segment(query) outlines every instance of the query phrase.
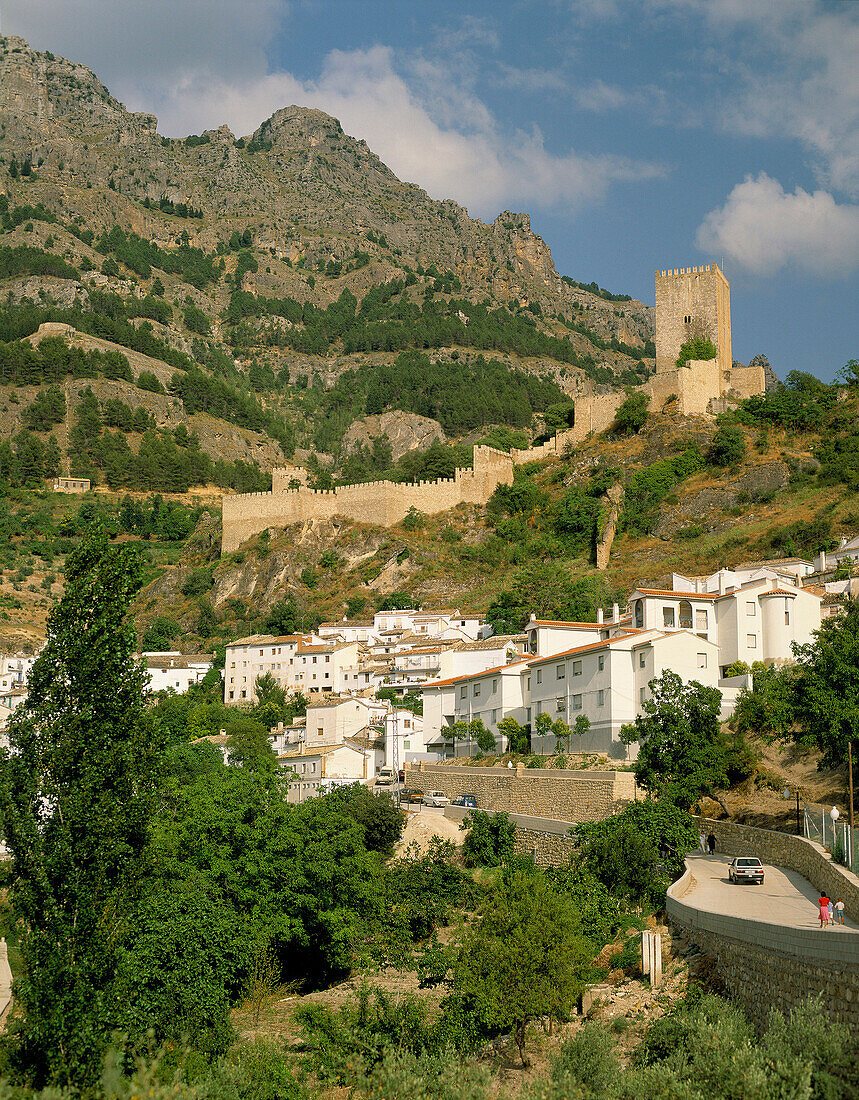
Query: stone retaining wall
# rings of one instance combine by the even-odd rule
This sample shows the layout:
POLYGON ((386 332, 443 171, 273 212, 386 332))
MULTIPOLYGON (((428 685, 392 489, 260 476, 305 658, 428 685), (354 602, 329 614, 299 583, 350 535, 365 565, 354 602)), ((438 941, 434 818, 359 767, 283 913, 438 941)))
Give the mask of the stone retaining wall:
POLYGON ((800 836, 699 817, 695 819, 706 834, 712 832, 716 839, 716 852, 728 855, 749 855, 758 857, 762 862, 779 865, 795 871, 832 898, 840 897, 844 900, 846 913, 859 922, 859 879, 855 874, 833 862, 830 855, 818 844, 800 836))
POLYGON ((636 797, 634 774, 626 771, 583 771, 548 769, 526 769, 521 765, 515 769, 464 767, 460 768, 423 762, 405 764, 405 786, 424 790, 442 790, 451 800, 462 794, 475 794, 480 809, 528 815, 543 818, 547 816, 567 822, 602 820, 618 812, 636 797))
MULTIPOLYGON (((531 857, 536 865, 542 867, 567 865, 575 850, 575 842, 569 831, 575 827, 575 822, 541 818, 527 815, 510 814, 516 828, 515 851, 531 857)), ((445 817, 460 822, 470 810, 463 807, 450 806, 445 808, 445 817)))
POLYGON ((765 1026, 771 1008, 775 1008, 786 1014, 813 995, 821 994, 821 1012, 829 1018, 846 1024, 859 1036, 859 933, 828 933, 813 929, 786 928, 777 924, 706 912, 697 908, 685 897, 692 884, 692 873, 687 869, 686 874, 669 888, 666 906, 669 921, 715 962, 718 975, 757 1026, 765 1026))

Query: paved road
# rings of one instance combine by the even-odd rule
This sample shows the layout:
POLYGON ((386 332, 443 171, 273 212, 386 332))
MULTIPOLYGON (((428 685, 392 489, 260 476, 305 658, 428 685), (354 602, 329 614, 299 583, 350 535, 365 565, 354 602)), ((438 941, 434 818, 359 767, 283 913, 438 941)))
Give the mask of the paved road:
POLYGON ((845 916, 845 925, 834 924, 823 929, 819 928, 817 900, 820 892, 810 883, 796 872, 765 863, 765 883, 760 886, 747 884, 736 885, 729 882, 727 873, 732 857, 694 853, 686 858, 695 884, 683 894, 683 900, 699 909, 721 914, 776 924, 781 927, 816 928, 821 935, 859 933, 859 926, 845 916))

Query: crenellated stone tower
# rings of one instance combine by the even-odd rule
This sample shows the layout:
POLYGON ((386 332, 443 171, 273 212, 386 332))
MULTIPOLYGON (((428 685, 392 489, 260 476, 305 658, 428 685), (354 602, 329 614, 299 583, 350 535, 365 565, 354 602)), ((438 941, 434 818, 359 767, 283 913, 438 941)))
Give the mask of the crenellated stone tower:
POLYGON ((714 264, 655 272, 655 315, 656 372, 661 373, 676 370, 676 360, 683 344, 698 337, 708 337, 718 348, 717 364, 722 381, 727 382, 733 365, 731 343, 730 286, 723 272, 714 264))

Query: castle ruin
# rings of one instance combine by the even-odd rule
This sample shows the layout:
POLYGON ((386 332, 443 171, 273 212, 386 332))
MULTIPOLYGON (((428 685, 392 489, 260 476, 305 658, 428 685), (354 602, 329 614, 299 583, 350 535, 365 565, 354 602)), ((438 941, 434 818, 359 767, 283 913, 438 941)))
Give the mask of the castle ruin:
POLYGON ((488 446, 478 445, 473 450, 473 468, 456 469, 453 478, 409 484, 381 481, 342 486, 332 490, 315 490, 304 487, 290 488, 291 469, 273 470, 273 492, 228 495, 222 498, 222 553, 232 552, 245 540, 269 527, 279 528, 309 520, 341 516, 359 522, 388 526, 401 522, 412 507, 426 515, 446 511, 462 503, 485 504, 499 484, 513 484, 513 460, 509 454, 488 446))
MULTIPOLYGON (((453 478, 412 484, 383 481, 342 486, 332 490, 313 490, 299 484, 295 466, 273 470, 272 492, 230 495, 222 497, 223 519, 222 553, 230 553, 247 539, 269 527, 279 528, 313 519, 327 519, 337 515, 356 521, 390 526, 403 520, 411 508, 427 514, 440 513, 463 503, 485 504, 499 484, 512 484, 514 464, 551 457, 610 427, 625 393, 619 391, 597 392, 590 384, 575 396, 575 424, 544 444, 507 453, 485 446, 474 447, 473 469, 457 469, 453 478)), ((723 410, 727 402, 766 392, 763 366, 734 365, 731 351, 730 284, 716 263, 697 267, 656 271, 655 373, 636 390, 647 395, 652 411, 660 411, 671 401, 681 416, 707 416, 723 410), (690 360, 678 369, 676 362, 683 344, 698 337, 707 337, 717 346, 717 358, 705 361, 690 360)))

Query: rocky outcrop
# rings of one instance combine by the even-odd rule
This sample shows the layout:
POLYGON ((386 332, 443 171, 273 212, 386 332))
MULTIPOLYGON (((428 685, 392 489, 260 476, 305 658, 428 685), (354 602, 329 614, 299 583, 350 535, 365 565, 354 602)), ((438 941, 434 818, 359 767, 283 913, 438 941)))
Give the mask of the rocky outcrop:
POLYGON ((374 438, 385 437, 390 442, 394 462, 411 450, 428 448, 433 441, 446 442, 445 434, 438 421, 415 414, 394 410, 378 415, 369 416, 354 422, 347 431, 342 442, 346 451, 355 450, 359 445, 370 446, 374 438))

